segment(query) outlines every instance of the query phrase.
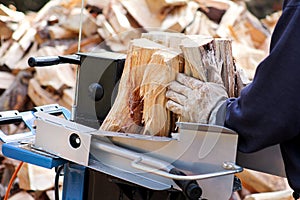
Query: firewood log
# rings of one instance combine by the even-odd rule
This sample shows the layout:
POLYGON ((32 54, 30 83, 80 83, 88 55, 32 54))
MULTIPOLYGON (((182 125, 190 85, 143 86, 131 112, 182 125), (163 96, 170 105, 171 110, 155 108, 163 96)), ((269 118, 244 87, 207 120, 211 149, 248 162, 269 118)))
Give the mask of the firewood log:
POLYGON ((119 91, 115 101, 108 115, 99 129, 105 130, 135 133, 151 135, 168 136, 170 132, 170 123, 171 119, 170 112, 165 108, 166 99, 165 95, 167 84, 171 81, 175 79, 176 74, 181 70, 183 61, 180 53, 172 51, 163 46, 149 40, 143 38, 132 41, 126 60, 119 87, 119 91))
POLYGON ((28 200, 32 200, 36 199, 27 192, 25 191, 21 191, 15 194, 10 197, 9 196, 9 200, 24 200, 24 199, 28 200))
POLYGON ((9 26, 8 27, 6 23, 0 20, 0 34, 1 38, 6 40, 10 38, 11 38, 11 37, 13 33, 13 31, 9 26))
POLYGON ((95 18, 93 18, 93 16, 84 9, 82 14, 81 16, 81 9, 79 8, 73 8, 70 13, 65 20, 61 22, 61 26, 72 31, 77 32, 79 31, 80 27, 80 20, 82 15, 82 32, 85 36, 90 36, 96 33, 98 28, 96 22, 95 18))
POLYGON ((49 26, 48 29, 50 38, 55 40, 56 39, 67 39, 74 38, 78 37, 78 34, 73 31, 71 31, 67 29, 60 27, 62 26, 55 25, 53 26, 49 26))
POLYGON ((15 78, 15 76, 8 72, 0 71, 0 81, 1 79, 0 85, 0 89, 5 89, 9 88, 10 85, 14 82, 15 78))
POLYGON ((181 64, 185 63, 184 68, 184 73, 199 79, 203 81, 207 81, 222 84, 226 82, 225 86, 230 96, 234 96, 235 75, 233 67, 233 62, 231 50, 231 41, 226 39, 214 39, 209 36, 185 36, 181 34, 171 33, 152 32, 141 35, 145 38, 133 40, 126 59, 125 66, 120 83, 119 90, 116 100, 111 110, 100 128, 104 130, 137 133, 151 135, 168 136, 172 126, 170 122, 172 117, 165 107, 166 99, 165 95, 166 89, 166 85, 174 79, 177 73, 182 71, 181 64), (175 48, 172 52, 167 46, 175 46, 170 41, 181 41, 181 48, 182 52, 175 48), (144 37, 160 42, 160 44, 150 41, 144 37), (165 47, 159 44, 167 45, 165 47))
POLYGON ((111 2, 109 6, 105 9, 103 10, 103 14, 111 26, 114 30, 120 40, 126 47, 126 50, 128 47, 128 43, 129 45, 130 40, 134 39, 139 38, 141 33, 141 29, 137 29, 133 28, 129 20, 126 15, 127 15, 127 12, 125 8, 118 2, 111 2))
POLYGON ((242 172, 235 175, 242 181, 243 187, 253 193, 261 193, 268 192, 281 191, 287 189, 287 187, 286 182, 284 178, 264 173, 255 171, 253 170, 246 169, 242 172))
POLYGON ((163 30, 173 31, 177 32, 181 32, 191 23, 192 23, 195 17, 196 12, 199 7, 200 6, 196 3, 192 1, 190 1, 184 6, 174 8, 166 17, 162 23, 161 28, 163 30))
POLYGON ((34 165, 26 163, 24 163, 18 174, 19 183, 20 189, 26 190, 30 190, 34 191, 35 190, 42 191, 50 189, 54 187, 54 183, 53 181, 55 177, 55 171, 51 169, 44 168, 34 165))
POLYGON ((262 193, 258 193, 249 195, 244 198, 244 200, 294 200, 294 198, 292 196, 292 191, 290 190, 285 190, 281 191, 271 192, 262 193))
POLYGON ((165 11, 167 7, 172 7, 186 5, 188 1, 186 0, 146 0, 148 6, 151 12, 156 14, 160 14, 164 12, 164 9, 165 11))
POLYGON ((163 19, 164 19, 164 16, 162 16, 152 13, 147 5, 147 4, 146 0, 120 0, 121 4, 125 7, 130 14, 139 24, 141 26, 146 30, 150 31, 154 29, 156 29, 160 27, 163 19))
POLYGON ((33 78, 29 82, 28 91, 28 95, 32 101, 36 106, 46 105, 49 104, 53 104, 57 103, 58 97, 55 98, 55 97, 46 91, 42 88, 37 80, 33 78))
POLYGON ((5 92, 1 95, 0 100, 0 110, 4 111, 5 110, 17 110, 22 111, 25 107, 25 106, 29 99, 28 100, 27 93, 28 83, 31 78, 32 78, 32 74, 28 72, 24 71, 20 71, 22 72, 19 72, 15 79, 15 81, 11 84, 9 88, 5 90, 5 92))
POLYGON ((182 34, 183 33, 171 32, 152 31, 150 32, 144 33, 143 32, 141 37, 144 38, 148 39, 154 42, 158 43, 175 50, 181 51, 180 49, 180 45, 182 41, 182 40, 186 38, 186 35, 182 34))
POLYGON ((209 36, 194 35, 192 36, 187 36, 187 38, 183 40, 181 44, 181 48, 183 52, 185 60, 184 73, 191 76, 196 78, 205 82, 212 82, 222 84, 224 85, 227 91, 228 95, 232 97, 235 96, 235 74, 234 65, 232 57, 231 40, 225 39, 214 39, 209 36))
POLYGON ((16 63, 23 57, 24 53, 24 51, 18 42, 13 42, 11 46, 9 48, 5 53, 4 56, 0 58, 0 65, 5 65, 11 69, 13 69, 16 63))
POLYGON ((188 35, 210 35, 214 36, 216 35, 216 31, 215 30, 217 26, 218 28, 218 24, 217 24, 211 20, 203 13, 199 11, 198 10, 195 14, 194 20, 185 28, 184 33, 188 35))

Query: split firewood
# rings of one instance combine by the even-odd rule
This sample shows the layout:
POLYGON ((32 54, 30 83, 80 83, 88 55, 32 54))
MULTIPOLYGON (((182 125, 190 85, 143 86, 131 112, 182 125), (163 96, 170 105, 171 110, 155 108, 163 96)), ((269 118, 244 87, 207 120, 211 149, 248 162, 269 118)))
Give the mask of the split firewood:
MULTIPOLYGON (((104 41, 103 40, 98 34, 95 34, 95 35, 88 37, 82 39, 80 43, 80 50, 81 52, 85 52, 85 50, 88 46, 92 45, 93 46, 102 45, 100 44, 104 41)), ((75 42, 75 43, 70 44, 67 49, 65 49, 63 54, 66 55, 73 54, 78 52, 78 41, 75 42)))
POLYGON ((151 12, 155 14, 160 14, 164 13, 164 12, 168 7, 172 7, 185 5, 189 2, 186 0, 154 0, 156 1, 150 0, 146 0, 148 6, 151 12))
POLYGON ((67 39, 74 38, 78 37, 78 33, 75 32, 61 27, 61 26, 56 25, 54 26, 49 26, 48 29, 49 35, 51 40, 52 39, 67 39))
POLYGON ((88 0, 86 1, 88 5, 90 5, 98 7, 99 9, 103 9, 107 7, 109 4, 110 2, 111 4, 111 0, 101 0, 103 1, 95 0, 88 0))
POLYGON ((25 52, 24 51, 21 46, 18 42, 13 42, 12 44, 7 51, 6 51, 4 56, 0 58, 0 65, 5 65, 10 68, 13 69, 15 65, 23 56, 25 52))
POLYGON ((282 11, 277 11, 279 12, 272 13, 271 15, 267 15, 264 19, 261 20, 264 25, 271 31, 269 32, 273 32, 274 29, 278 20, 282 14, 282 11))
POLYGON ((292 196, 292 191, 290 190, 285 190, 281 191, 271 192, 262 193, 258 193, 249 195, 244 198, 244 200, 294 200, 294 198, 292 196))
MULTIPOLYGON (((51 200, 56 200, 55 197, 55 191, 53 190, 48 190, 47 189, 46 194, 48 198, 46 199, 51 200)), ((59 199, 62 199, 63 193, 63 187, 59 187, 59 199)))
POLYGON ((195 14, 194 20, 189 24, 185 28, 185 34, 190 35, 208 35, 215 36, 216 34, 216 30, 218 26, 215 22, 211 20, 203 13, 199 11, 198 10, 195 14))
POLYGON ((235 96, 234 87, 235 89, 235 78, 234 65, 232 57, 231 41, 227 39, 214 39, 208 36, 188 36, 188 38, 184 39, 181 46, 185 59, 184 73, 191 76, 203 81, 208 82, 212 82, 224 85, 227 90, 228 95, 232 97, 235 96))
POLYGON ((180 49, 180 45, 182 41, 182 40, 186 38, 186 35, 182 34, 183 33, 171 32, 153 31, 150 32, 144 33, 143 32, 141 37, 144 38, 148 39, 152 41, 163 45, 169 48, 173 49, 177 51, 181 51, 180 49))
POLYGON ((5 89, 9 88, 9 87, 15 80, 15 76, 8 72, 0 71, 0 89, 5 89))
POLYGON ((0 33, 1 39, 5 39, 6 40, 10 38, 11 38, 12 34, 13 34, 13 30, 9 27, 8 27, 6 23, 0 20, 0 33))
POLYGON ((24 163, 18 174, 19 184, 20 189, 26 190, 30 190, 35 191, 35 190, 42 191, 50 189, 54 187, 55 172, 54 169, 49 169, 26 163, 24 163))
POLYGON ((24 199, 29 200, 34 200, 35 198, 27 192, 25 191, 21 191, 9 197, 9 200, 26 200, 24 199))
POLYGON ((28 100, 27 93, 27 89, 29 80, 32 78, 32 74, 28 72, 24 71, 20 71, 22 72, 19 72, 15 79, 15 81, 11 84, 9 88, 5 90, 5 92, 1 95, 0 100, 0 110, 4 111, 5 110, 17 110, 21 111, 26 108, 26 104, 29 99, 28 100))
POLYGON ((128 47, 124 44, 123 43, 111 25, 106 19, 105 16, 100 14, 100 15, 97 16, 97 24, 101 27, 97 29, 97 31, 102 38, 103 38, 105 43, 109 46, 112 51, 119 52, 126 51, 128 47))
MULTIPOLYGON (((11 45, 12 45, 13 41, 12 39, 8 39, 10 40, 2 41, 1 40, 0 51, 0 58, 2 57, 6 54, 7 48, 8 50, 11 45)), ((3 66, 4 61, 1 62, 3 62, 2 64, 3 66)))
POLYGON ((164 19, 165 16, 162 16, 152 13, 149 8, 147 4, 146 0, 120 0, 121 4, 125 7, 130 14, 139 24, 141 26, 146 30, 150 31, 154 29, 156 29, 160 27, 163 19, 164 19))
POLYGON ((6 52, 4 56, 0 59, 0 64, 8 66, 11 69, 15 69, 15 66, 19 60, 23 57, 25 53, 31 45, 34 40, 35 32, 36 34, 36 29, 32 28, 31 28, 27 30, 27 31, 21 38, 19 41, 15 41, 6 52))
POLYGON ((235 175, 240 179, 242 183, 244 188, 245 188, 252 193, 259 193, 270 192, 286 190, 287 188, 286 182, 284 178, 264 173, 255 171, 253 170, 246 169, 242 172, 235 175))
MULTIPOLYGON (((59 64, 61 65, 42 67, 37 67, 35 68, 36 72, 36 76, 35 77, 39 82, 40 85, 45 86, 50 86, 55 89, 58 90, 65 85, 71 87, 75 86, 75 75, 71 64, 59 64)), ((45 56, 62 55, 61 50, 60 52, 57 48, 49 47, 46 47, 39 49, 35 56, 45 56)))
POLYGON ((16 40, 14 41, 19 41, 24 34, 25 34, 28 29, 30 29, 31 23, 30 25, 30 20, 26 18, 25 18, 17 29, 13 32, 12 37, 12 39, 16 40))
POLYGON ((235 42, 233 42, 232 45, 232 53, 234 58, 236 58, 235 61, 237 68, 244 71, 245 77, 246 78, 242 79, 244 84, 248 84, 253 79, 255 72, 256 68, 259 64, 267 55, 267 51, 265 51, 258 49, 250 47, 247 45, 235 42))
POLYGON ((140 37, 141 31, 141 30, 133 28, 128 18, 127 17, 127 12, 122 5, 122 4, 115 2, 112 1, 109 6, 105 10, 104 8, 103 13, 107 20, 110 24, 114 31, 118 36, 118 37, 123 44, 124 44, 127 48, 130 41, 130 40, 135 39, 140 37))
POLYGON ((74 88, 69 88, 63 89, 60 93, 62 94, 58 94, 41 87, 37 80, 33 79, 31 79, 29 83, 28 91, 28 95, 33 103, 37 106, 47 105, 50 104, 54 104, 56 103, 70 110, 71 110, 72 106, 74 103, 75 93, 74 88))
POLYGON ((229 97, 237 97, 238 95, 238 91, 236 91, 236 71, 232 54, 232 41, 228 39, 218 38, 215 39, 214 47, 216 60, 218 63, 222 63, 221 72, 220 72, 223 84, 225 87, 227 91, 229 97))
POLYGON ((119 91, 114 104, 100 128, 100 129, 104 130, 135 133, 151 135, 168 136, 170 132, 170 125, 171 119, 170 112, 165 108, 166 99, 165 95, 167 84, 171 81, 175 79, 176 74, 181 70, 183 60, 179 53, 170 50, 163 46, 149 40, 142 38, 140 39, 132 40, 125 64, 119 87, 119 91))
POLYGON ((270 32, 265 28, 261 22, 248 11, 244 5, 236 4, 230 1, 227 1, 229 6, 228 10, 224 14, 221 20, 218 28, 216 32, 221 37, 230 37, 234 39, 234 40, 243 44, 246 44, 251 47, 258 48, 265 45, 266 40, 270 37, 270 32))
POLYGON ((5 21, 9 20, 10 21, 19 22, 23 20, 25 16, 25 14, 21 12, 13 10, 9 8, 2 4, 0 4, 0 20, 3 21, 1 20, 5 21))
POLYGON ((229 2, 226 0, 196 0, 199 4, 200 5, 200 9, 199 10, 204 14, 212 21, 218 24, 219 24, 224 14, 228 9, 230 6, 230 2, 229 2))
POLYGON ((73 8, 67 18, 61 22, 61 26, 74 32, 78 33, 80 28, 80 21, 82 18, 82 33, 86 36, 90 36, 96 33, 97 33, 97 28, 96 20, 91 14, 87 12, 87 10, 79 8, 73 8), (81 13, 82 10, 82 15, 81 13))
POLYGON ((27 53, 14 65, 14 69, 17 70, 25 70, 29 68, 28 61, 29 58, 36 55, 38 51, 38 43, 33 43, 33 44, 28 51, 28 53, 27 53))
POLYGON ((179 32, 181 32, 191 23, 192 23, 195 17, 197 9, 199 8, 199 4, 196 3, 192 1, 190 1, 186 5, 174 8, 170 13, 166 16, 161 25, 161 29, 164 30, 179 32))
POLYGON ((27 52, 27 50, 34 40, 34 37, 36 33, 36 29, 34 28, 29 28, 26 32, 21 38, 18 42, 21 47, 25 53, 26 50, 27 52))
POLYGON ((59 98, 58 96, 54 97, 54 95, 53 95, 42 88, 39 83, 36 79, 32 79, 29 81, 28 90, 28 95, 33 103, 37 106, 45 105, 50 104, 56 104, 59 98))
MULTIPOLYGON (((19 163, 20 162, 9 158, 4 158, 4 160, 2 156, 1 161, 1 177, 1 185, 5 187, 7 187, 9 183, 11 177, 15 170, 15 168, 19 163)), ((2 130, 2 127, 1 128, 2 130)))
POLYGON ((175 79, 176 74, 181 71, 182 67, 178 63, 185 63, 183 72, 203 81, 208 81, 222 84, 226 81, 226 86, 230 92, 234 95, 234 76, 233 61, 231 51, 231 41, 224 39, 215 39, 205 36, 185 36, 184 40, 182 34, 151 32, 147 34, 143 34, 143 37, 147 37, 160 42, 160 44, 153 42, 143 38, 135 40, 131 43, 131 49, 129 50, 119 88, 119 92, 112 108, 101 127, 104 130, 135 133, 151 135, 168 136, 170 132, 172 125, 170 121, 172 118, 165 106, 166 100, 165 93, 167 84, 175 79), (173 51, 166 46, 159 45, 164 44, 171 46, 170 41, 178 41, 178 38, 181 42, 181 46, 182 52, 177 50, 173 51), (222 80, 221 73, 223 73, 224 80, 222 80))
POLYGON ((32 24, 36 24, 46 19, 47 19, 47 17, 52 15, 53 14, 52 12, 60 13, 61 14, 65 14, 62 10, 63 8, 60 2, 61 1, 48 1, 36 14, 32 22, 32 24), (56 12, 57 10, 58 9, 62 12, 56 12))
POLYGON ((220 71, 221 69, 216 70, 218 69, 215 67, 219 67, 221 66, 217 66, 217 64, 214 58, 213 51, 213 43, 214 39, 209 36, 196 36, 192 37, 189 37, 183 40, 182 43, 181 48, 183 52, 183 54, 186 60, 184 69, 184 73, 188 75, 196 78, 202 81, 208 82, 207 81, 213 82, 220 83, 221 80, 215 80, 215 76, 210 77, 209 73, 208 75, 208 70, 209 69, 205 68, 210 66, 215 71, 220 71), (201 60, 204 56, 205 60, 201 60), (206 49, 210 49, 207 52, 206 49))

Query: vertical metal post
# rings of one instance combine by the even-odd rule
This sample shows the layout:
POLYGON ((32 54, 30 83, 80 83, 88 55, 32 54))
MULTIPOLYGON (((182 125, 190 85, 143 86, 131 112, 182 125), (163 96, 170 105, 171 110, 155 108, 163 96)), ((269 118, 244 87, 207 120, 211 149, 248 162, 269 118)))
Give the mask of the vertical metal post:
POLYGON ((81 200, 86 199, 86 187, 85 185, 87 177, 87 171, 86 167, 79 165, 71 163, 69 163, 65 165, 64 174, 63 191, 63 195, 62 199, 75 200, 81 200))

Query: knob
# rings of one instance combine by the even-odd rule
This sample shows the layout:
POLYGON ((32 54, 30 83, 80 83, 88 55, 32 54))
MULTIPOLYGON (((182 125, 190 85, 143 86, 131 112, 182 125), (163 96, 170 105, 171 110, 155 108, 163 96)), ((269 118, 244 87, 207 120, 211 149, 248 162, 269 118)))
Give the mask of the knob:
POLYGON ((94 101, 98 101, 102 99, 104 95, 104 90, 102 85, 98 83, 94 83, 90 84, 88 88, 89 94, 89 95, 94 101))

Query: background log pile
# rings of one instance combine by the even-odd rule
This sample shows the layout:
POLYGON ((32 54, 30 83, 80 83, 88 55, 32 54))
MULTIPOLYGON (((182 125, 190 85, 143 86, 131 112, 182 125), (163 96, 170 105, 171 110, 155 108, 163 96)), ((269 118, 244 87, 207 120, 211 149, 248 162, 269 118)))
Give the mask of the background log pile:
MULTIPOLYGON (((106 0, 102 1, 92 0, 87 0, 84 5, 82 21, 82 40, 80 44, 80 52, 98 51, 104 49, 112 51, 126 53, 129 42, 133 39, 141 37, 142 33, 153 31, 179 32, 188 35, 208 35, 218 38, 227 38, 232 39, 232 48, 236 66, 240 73, 243 84, 249 83, 253 77, 257 64, 267 55, 271 32, 280 15, 280 11, 260 20, 250 13, 243 1, 211 0, 106 0)), ((28 58, 32 56, 52 56, 73 54, 78 51, 78 38, 80 25, 81 7, 81 0, 70 0, 60 1, 52 0, 37 12, 23 13, 0 4, 0 111, 15 109, 21 111, 28 110, 35 106, 57 103, 70 109, 74 99, 74 93, 76 66, 69 64, 40 68, 30 68, 27 63, 28 58)), ((247 171, 240 176, 244 184, 244 189, 235 195, 232 199, 277 199, 290 199, 290 191, 284 179, 251 171, 247 171)), ((33 187, 35 178, 30 179, 32 183, 20 184, 26 182, 20 175, 20 181, 13 193, 17 191, 19 195, 31 196, 32 198, 47 199, 54 198, 44 192, 53 187, 48 185, 42 188, 33 187), (35 191, 30 193, 20 193, 20 189, 27 191, 35 191)), ((0 168, 2 179, 0 186, 0 195, 4 196, 5 187, 16 162, 3 157, 0 168)), ((40 173, 36 172, 29 175, 33 177, 40 173)), ((48 181, 55 180, 50 174, 48 181)))

